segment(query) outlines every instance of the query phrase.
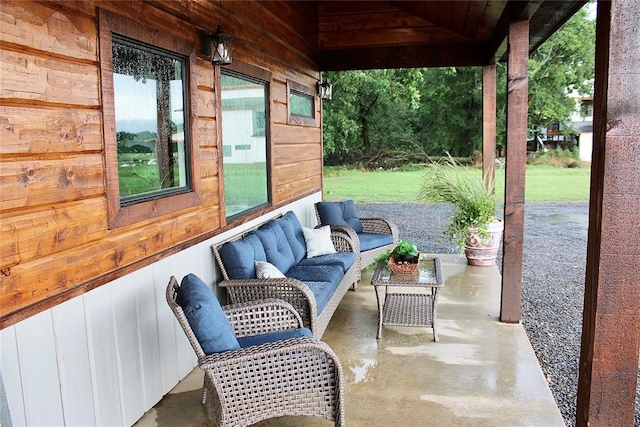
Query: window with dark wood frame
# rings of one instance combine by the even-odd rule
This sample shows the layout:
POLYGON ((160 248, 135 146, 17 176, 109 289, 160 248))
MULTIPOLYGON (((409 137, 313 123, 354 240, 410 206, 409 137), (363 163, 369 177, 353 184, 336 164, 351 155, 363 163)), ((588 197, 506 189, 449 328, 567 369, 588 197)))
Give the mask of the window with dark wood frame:
POLYGON ((195 52, 192 43, 163 32, 159 32, 122 16, 100 10, 100 61, 104 130, 104 150, 106 162, 108 211, 110 228, 115 228, 156 217, 200 204, 195 127, 192 122, 194 102, 193 89, 195 80, 195 52))
POLYGON ((316 113, 316 94, 313 88, 308 87, 293 81, 287 80, 287 88, 288 100, 287 105, 288 119, 288 123, 294 125, 317 126, 316 113))

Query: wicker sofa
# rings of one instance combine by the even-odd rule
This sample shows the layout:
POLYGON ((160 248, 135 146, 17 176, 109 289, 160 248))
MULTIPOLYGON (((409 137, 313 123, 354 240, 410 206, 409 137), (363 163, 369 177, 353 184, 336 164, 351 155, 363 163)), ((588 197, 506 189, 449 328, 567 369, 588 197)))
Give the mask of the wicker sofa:
POLYGON ((315 210, 319 226, 330 225, 333 231, 342 231, 358 244, 360 269, 364 269, 374 261, 378 255, 394 248, 398 242, 399 236, 397 225, 387 218, 375 218, 371 217, 359 218, 356 212, 355 205, 353 200, 334 201, 326 201, 315 203, 315 210))
POLYGON ((226 289, 231 302, 236 303, 272 298, 282 299, 290 303, 300 315, 305 326, 311 330, 316 338, 321 338, 333 314, 348 288, 356 284, 360 274, 357 245, 345 233, 332 231, 327 227, 313 229, 302 227, 294 212, 290 212, 211 247, 223 278, 217 285, 226 289), (317 242, 312 237, 321 235, 323 240, 329 239, 329 247, 318 251, 317 242), (261 269, 267 264, 268 269, 261 269))

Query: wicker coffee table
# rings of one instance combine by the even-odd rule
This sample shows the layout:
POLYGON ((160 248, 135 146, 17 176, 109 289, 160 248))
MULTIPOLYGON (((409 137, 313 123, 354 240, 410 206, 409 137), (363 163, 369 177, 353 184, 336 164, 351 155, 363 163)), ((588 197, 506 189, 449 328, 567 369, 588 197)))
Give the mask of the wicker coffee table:
POLYGON ((391 272, 386 262, 380 260, 373 275, 371 283, 375 288, 379 316, 377 339, 381 338, 383 325, 427 327, 432 328, 434 341, 438 341, 436 326, 437 302, 439 289, 444 285, 441 262, 440 258, 427 256, 421 253, 418 264, 418 269, 415 273, 397 274, 391 272), (384 286, 384 294, 381 298, 379 292, 384 286))

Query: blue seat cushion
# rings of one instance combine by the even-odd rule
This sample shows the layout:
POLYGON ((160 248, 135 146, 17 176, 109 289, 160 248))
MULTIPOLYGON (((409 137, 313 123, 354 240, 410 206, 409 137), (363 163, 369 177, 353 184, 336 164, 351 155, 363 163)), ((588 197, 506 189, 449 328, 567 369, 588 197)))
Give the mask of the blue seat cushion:
POLYGON ((316 300, 317 310, 317 315, 321 314, 326 305, 333 295, 336 288, 338 284, 327 282, 310 281, 305 283, 313 294, 316 300))
POLYGON ((266 260, 275 266, 279 270, 285 274, 295 263, 295 258, 293 252, 281 226, 274 220, 270 220, 255 231, 263 246, 266 256, 266 260))
POLYGON ((300 262, 306 255, 307 251, 302 226, 294 212, 289 211, 280 218, 276 220, 282 229, 292 250, 296 264, 300 262))
POLYGON ((286 276, 292 278, 299 280, 306 283, 314 281, 327 282, 337 285, 342 279, 344 275, 344 271, 340 265, 326 265, 304 266, 298 265, 293 267, 287 272, 286 276))
POLYGON ((358 233, 358 236, 360 244, 360 248, 361 252, 381 247, 382 246, 388 245, 393 243, 393 234, 362 233, 358 233))
POLYGON ((193 274, 188 274, 182 280, 176 300, 183 310, 188 322, 205 354, 217 353, 240 348, 239 343, 235 336, 231 325, 223 311, 221 305, 211 289, 198 277, 193 274))
POLYGON ((316 206, 320 219, 321 225, 335 225, 348 226, 354 229, 356 233, 360 233, 364 230, 362 224, 357 215, 354 202, 353 200, 345 200, 338 202, 318 202, 316 206))
POLYGON ((307 328, 300 328, 296 329, 292 329, 275 332, 264 334, 247 336, 238 338, 238 341, 241 348, 245 348, 262 344, 280 341, 293 338, 304 337, 313 337, 312 332, 307 328))
POLYGON ((355 253, 351 252, 338 252, 338 253, 322 255, 310 258, 305 258, 297 264, 300 266, 329 265, 340 265, 345 273, 355 262, 356 258, 355 253))
POLYGON ((344 276, 343 268, 339 265, 328 265, 306 266, 297 265, 291 268, 287 274, 287 276, 301 281, 307 285, 314 295, 316 300, 317 310, 318 314, 320 314, 332 296, 335 290, 344 276))
POLYGON ((255 261, 267 261, 266 253, 260 240, 253 231, 241 239, 223 244, 220 249, 220 252, 225 268, 230 279, 248 279, 256 277, 255 268, 255 261))

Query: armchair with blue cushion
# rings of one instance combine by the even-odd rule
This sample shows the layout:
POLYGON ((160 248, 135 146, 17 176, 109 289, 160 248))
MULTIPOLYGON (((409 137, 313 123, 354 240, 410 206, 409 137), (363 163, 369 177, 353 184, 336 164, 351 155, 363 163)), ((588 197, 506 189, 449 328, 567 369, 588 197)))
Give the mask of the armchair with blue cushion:
POLYGON ((333 230, 340 230, 346 233, 355 241, 359 242, 360 258, 360 270, 373 263, 377 256, 389 249, 393 250, 399 239, 397 225, 387 218, 359 218, 353 200, 345 200, 336 202, 324 201, 315 204, 316 215, 320 226, 330 225, 333 230))
POLYGON ((212 399, 216 426, 247 426, 269 418, 300 415, 318 416, 334 422, 336 426, 344 426, 343 371, 338 358, 327 344, 313 337, 311 331, 303 326, 301 318, 291 305, 282 300, 272 299, 221 306, 212 290, 194 274, 186 275, 179 286, 175 277, 171 276, 166 292, 167 301, 198 357, 198 365, 204 372, 202 402, 204 406, 208 396, 212 399))

